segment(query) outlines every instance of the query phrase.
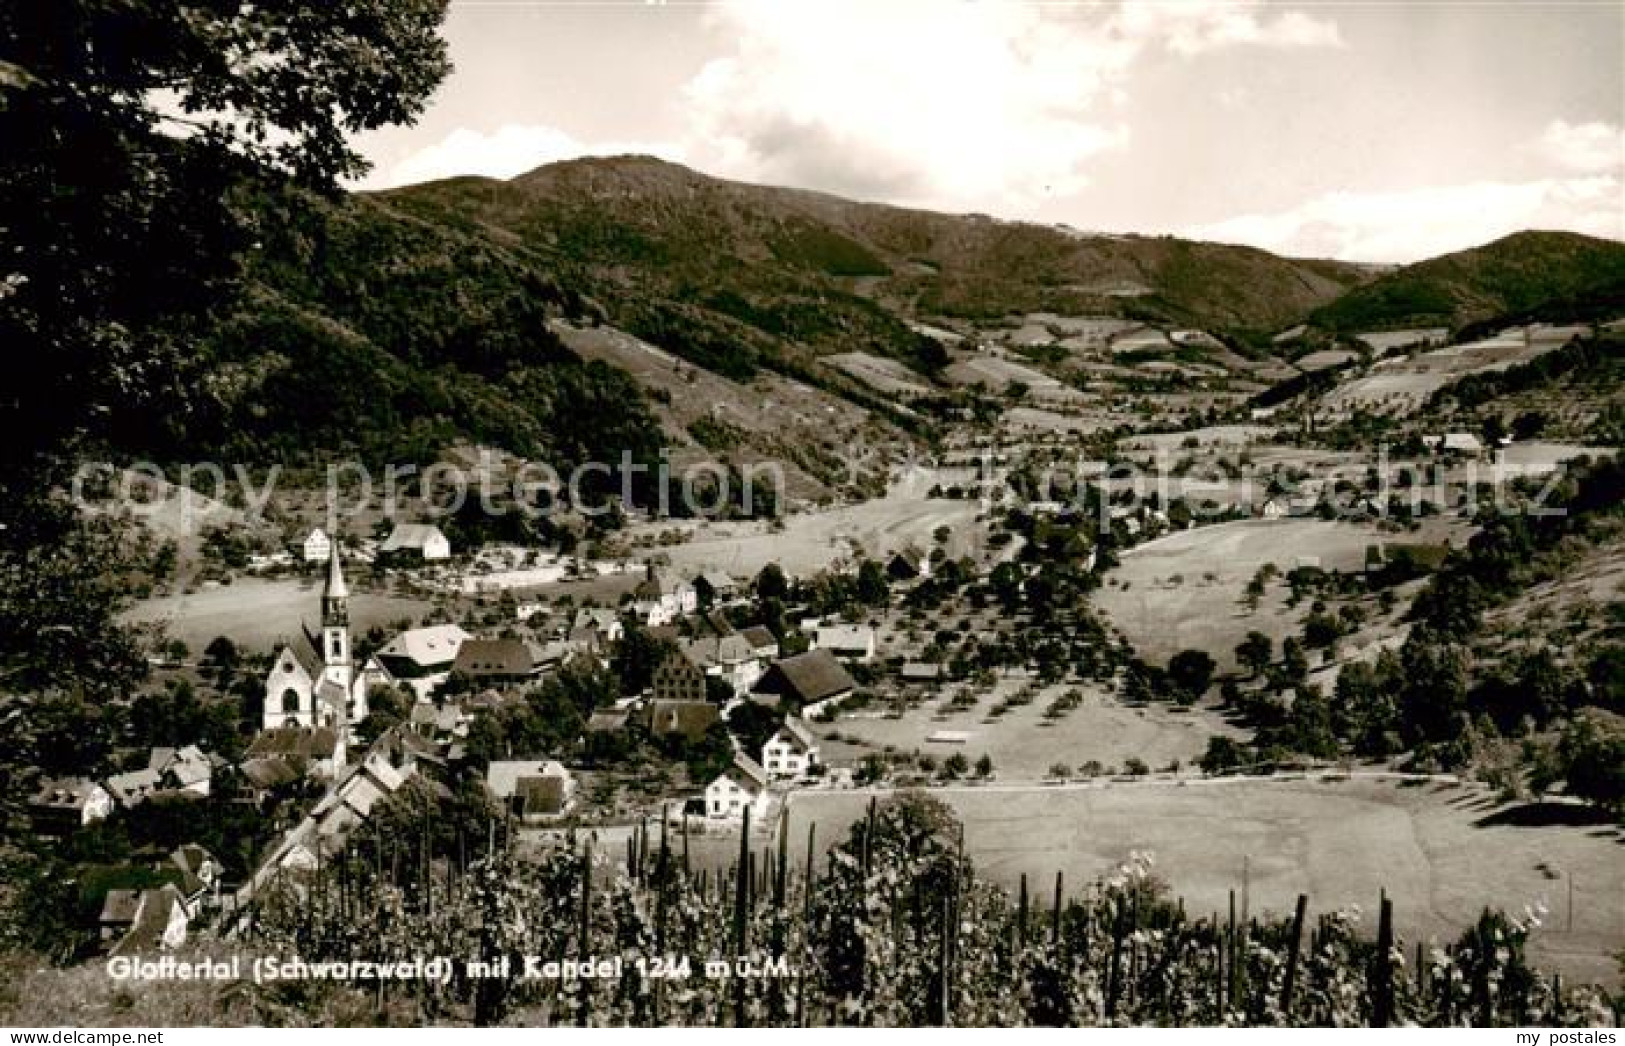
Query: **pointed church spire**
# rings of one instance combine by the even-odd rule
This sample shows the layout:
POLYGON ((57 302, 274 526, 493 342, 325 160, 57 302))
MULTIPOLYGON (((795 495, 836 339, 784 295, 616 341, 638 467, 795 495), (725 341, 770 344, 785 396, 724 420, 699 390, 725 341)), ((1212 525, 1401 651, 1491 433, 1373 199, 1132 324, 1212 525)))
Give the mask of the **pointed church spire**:
POLYGON ((340 547, 336 539, 332 544, 332 548, 329 558, 329 570, 323 595, 325 599, 342 599, 348 597, 348 591, 342 571, 340 547))

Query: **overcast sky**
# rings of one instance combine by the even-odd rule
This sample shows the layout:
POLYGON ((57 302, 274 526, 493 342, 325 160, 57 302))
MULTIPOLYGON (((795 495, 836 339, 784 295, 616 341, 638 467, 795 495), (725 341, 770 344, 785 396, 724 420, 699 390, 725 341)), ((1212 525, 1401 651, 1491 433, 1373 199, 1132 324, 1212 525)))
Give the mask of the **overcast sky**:
POLYGON ((376 168, 364 186, 381 188, 471 172, 507 178, 547 162, 588 154, 649 152, 721 177, 821 189, 862 199, 1067 224, 1087 230, 1169 233, 1257 245, 1283 253, 1402 262, 1484 242, 1523 227, 1562 228, 1625 239, 1625 3, 1245 3, 1067 4, 953 0, 672 4, 454 0, 445 30, 455 68, 416 127, 381 131, 359 141, 376 168))

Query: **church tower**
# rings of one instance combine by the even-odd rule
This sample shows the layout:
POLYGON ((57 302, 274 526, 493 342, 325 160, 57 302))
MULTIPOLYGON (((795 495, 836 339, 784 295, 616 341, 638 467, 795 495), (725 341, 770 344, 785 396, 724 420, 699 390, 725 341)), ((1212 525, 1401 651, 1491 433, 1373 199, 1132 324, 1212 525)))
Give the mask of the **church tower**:
POLYGON ((322 598, 322 638, 323 680, 337 684, 347 699, 352 691, 353 671, 350 646, 348 602, 349 593, 342 572, 338 542, 334 541, 329 561, 329 570, 322 598))

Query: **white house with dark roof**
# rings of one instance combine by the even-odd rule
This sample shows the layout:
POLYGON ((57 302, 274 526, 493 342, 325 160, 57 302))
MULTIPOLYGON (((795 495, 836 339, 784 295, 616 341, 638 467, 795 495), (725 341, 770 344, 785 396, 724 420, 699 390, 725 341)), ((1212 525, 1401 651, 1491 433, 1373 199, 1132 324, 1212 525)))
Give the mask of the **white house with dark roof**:
POLYGON ((415 555, 425 561, 441 561, 451 558, 451 546, 445 534, 435 524, 413 523, 404 523, 396 525, 379 549, 382 554, 402 554, 415 555))
POLYGON ((570 770, 555 760, 495 761, 489 764, 486 777, 487 789, 496 800, 523 820, 563 816, 568 813, 575 800, 576 780, 570 770))
POLYGON ((714 819, 738 820, 742 818, 747 810, 758 824, 766 815, 769 802, 768 779, 766 771, 746 754, 736 752, 732 763, 707 786, 704 797, 707 816, 714 819))
POLYGON ((818 739, 799 718, 791 715, 763 746, 761 764, 771 780, 798 779, 806 776, 812 767, 820 764, 820 748, 818 739))

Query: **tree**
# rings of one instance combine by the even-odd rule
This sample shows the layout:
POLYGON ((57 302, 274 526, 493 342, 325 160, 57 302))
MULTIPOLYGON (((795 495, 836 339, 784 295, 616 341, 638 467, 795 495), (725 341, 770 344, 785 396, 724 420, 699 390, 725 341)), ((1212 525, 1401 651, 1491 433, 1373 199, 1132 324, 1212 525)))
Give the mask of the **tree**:
POLYGON ((789 585, 782 567, 775 562, 766 564, 759 573, 755 582, 755 588, 758 599, 783 601, 789 593, 789 585))
POLYGON ((864 559, 859 567, 856 582, 856 593, 859 600, 869 606, 885 606, 890 600, 890 582, 883 566, 875 560, 864 559))
POLYGON ((1214 659, 1203 650, 1188 649, 1175 654, 1169 661, 1167 672, 1170 681, 1176 689, 1193 700, 1200 698, 1209 687, 1216 665, 1214 659))
POLYGON ((994 765, 990 756, 986 754, 982 754, 976 761, 974 765, 974 772, 976 777, 980 779, 986 779, 992 776, 994 765))
POLYGON ((162 0, 56 0, 0 5, 0 210, 7 247, 0 265, 0 339, 12 368, 0 397, 0 523, 6 538, 0 545, 0 679, 9 687, 67 686, 104 694, 128 693, 143 669, 130 634, 116 622, 142 551, 110 519, 86 520, 60 494, 82 449, 134 436, 150 444, 184 436, 185 418, 203 402, 199 329, 232 291, 240 257, 258 235, 254 210, 298 207, 292 187, 328 191, 366 166, 346 142, 348 135, 413 119, 447 69, 444 44, 436 34, 447 0, 359 0, 341 5, 175 3, 162 0))
POLYGON ((1568 791, 1612 811, 1625 810, 1625 718, 1599 709, 1586 709, 1570 723, 1559 746, 1559 757, 1568 791))
POLYGON ((1235 653, 1238 662, 1248 669, 1253 676, 1258 676, 1268 667, 1273 658, 1273 645, 1270 636, 1255 630, 1249 632, 1243 642, 1236 647, 1235 653))

